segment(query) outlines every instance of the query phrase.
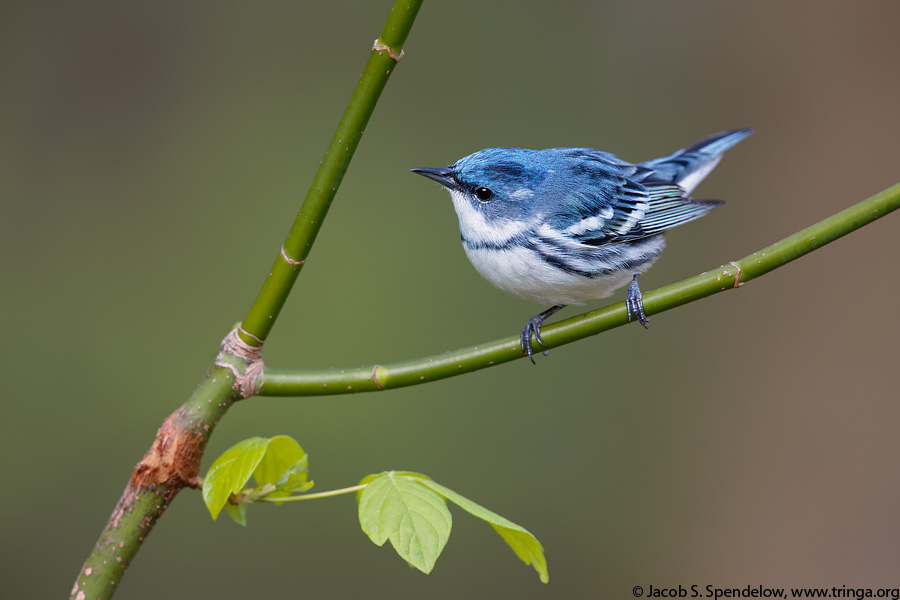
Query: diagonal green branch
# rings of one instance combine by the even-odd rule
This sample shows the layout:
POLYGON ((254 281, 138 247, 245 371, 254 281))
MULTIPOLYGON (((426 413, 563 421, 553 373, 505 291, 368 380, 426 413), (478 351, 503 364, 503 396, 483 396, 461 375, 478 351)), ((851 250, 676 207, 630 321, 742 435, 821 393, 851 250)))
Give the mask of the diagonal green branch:
MULTIPOLYGON (((434 356, 382 365, 371 365, 354 369, 304 370, 264 369, 259 396, 304 396, 374 391, 415 385, 462 374, 523 358, 518 336, 434 356)), ((732 289, 772 271, 900 208, 900 183, 820 222, 744 258, 710 271, 644 294, 644 307, 647 314, 657 314, 718 293, 732 289)), ((548 348, 564 345, 628 323, 624 301, 542 327, 542 336, 548 348)))
POLYGON ((241 338, 248 344, 259 346, 268 336, 304 264, 380 96, 402 53, 402 49, 423 0, 396 0, 380 37, 376 40, 366 66, 285 241, 261 290, 242 323, 241 338))
MULTIPOLYGON (((258 358, 250 351, 240 356, 226 344, 213 366, 192 396, 163 422, 152 445, 135 469, 116 507, 78 575, 70 594, 72 600, 107 599, 113 595, 126 571, 148 535, 176 495, 185 487, 196 487, 201 459, 210 436, 229 408, 244 395, 235 377, 248 378, 248 372, 258 358)), ((423 0, 396 0, 380 38, 375 43, 363 73, 294 224, 269 276, 243 324, 242 338, 246 344, 258 346, 266 338, 303 264, 380 95, 401 54, 401 50, 423 0)))

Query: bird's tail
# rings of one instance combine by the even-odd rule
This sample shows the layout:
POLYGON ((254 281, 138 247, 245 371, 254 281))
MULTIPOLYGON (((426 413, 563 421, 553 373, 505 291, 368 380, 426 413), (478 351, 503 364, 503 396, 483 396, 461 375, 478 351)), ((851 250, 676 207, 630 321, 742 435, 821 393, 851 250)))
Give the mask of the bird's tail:
POLYGON ((640 165, 653 171, 653 176, 667 182, 675 183, 684 190, 685 195, 690 194, 693 190, 713 169, 718 163, 723 153, 746 137, 753 133, 753 129, 739 129, 718 133, 708 137, 669 156, 645 162, 640 165))

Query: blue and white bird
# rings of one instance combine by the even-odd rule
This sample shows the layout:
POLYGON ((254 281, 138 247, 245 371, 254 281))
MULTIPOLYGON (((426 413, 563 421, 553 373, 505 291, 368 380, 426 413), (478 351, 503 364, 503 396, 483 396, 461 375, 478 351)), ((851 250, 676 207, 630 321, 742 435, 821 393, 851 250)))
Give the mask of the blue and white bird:
POLYGON ((627 314, 648 327, 637 278, 656 261, 665 245, 663 231, 701 217, 720 204, 719 200, 695 200, 688 195, 714 168, 725 151, 752 133, 748 128, 717 133, 670 156, 636 164, 623 161, 613 155, 590 148, 558 148, 539 150, 512 148, 491 148, 476 152, 447 167, 411 169, 448 189, 459 221, 462 244, 471 263, 482 276, 497 287, 525 299, 553 306, 530 319, 521 334, 522 351, 533 361, 531 335, 543 346, 540 331, 543 321, 567 305, 606 297, 630 281, 626 303, 627 314))

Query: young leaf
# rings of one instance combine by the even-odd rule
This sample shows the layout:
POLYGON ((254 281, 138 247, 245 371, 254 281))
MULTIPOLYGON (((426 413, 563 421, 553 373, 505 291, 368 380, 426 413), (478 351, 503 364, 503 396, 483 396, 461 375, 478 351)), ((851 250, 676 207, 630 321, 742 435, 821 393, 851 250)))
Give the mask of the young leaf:
POLYGON ((545 584, 549 582, 548 570, 542 546, 536 538, 528 531, 518 526, 513 528, 501 526, 489 521, 494 530, 502 537, 520 559, 527 565, 531 564, 537 572, 541 581, 545 584))
POLYGON ((269 494, 270 497, 288 496, 293 492, 304 492, 310 489, 314 486, 314 482, 306 480, 308 476, 307 469, 308 460, 305 458, 288 469, 279 480, 276 490, 269 494))
POLYGON ((307 454, 293 438, 285 435, 279 435, 269 438, 267 448, 264 456, 257 466, 253 473, 257 486, 262 486, 267 483, 278 484, 278 480, 294 465, 307 459, 307 454))
POLYGON ((226 512, 231 519, 243 527, 247 527, 247 503, 242 503, 236 504, 226 503, 225 508, 224 506, 226 512))
POLYGON ((452 518, 444 500, 436 493, 408 477, 401 476, 394 472, 386 472, 374 477, 370 476, 363 480, 368 482, 359 499, 359 518, 362 529, 376 545, 381 546, 388 540, 403 559, 425 573, 429 573, 448 540, 452 524, 452 518))
POLYGON ((546 561, 541 544, 532 534, 520 526, 462 496, 454 491, 429 479, 416 477, 415 481, 454 503, 464 510, 490 524, 526 565, 531 564, 537 572, 542 583, 548 583, 549 577, 546 561))
MULTIPOLYGON (((400 471, 390 471, 395 476, 403 476, 419 478, 429 480, 432 479, 423 474, 414 472, 400 471)), ((371 474, 360 480, 359 485, 366 485, 372 481, 388 474, 390 472, 383 472, 376 474, 371 474)), ((361 503, 361 497, 365 488, 357 492, 357 503, 361 503)))
POLYGON ((296 491, 305 491, 313 487, 313 482, 307 481, 308 475, 308 456, 299 444, 289 436, 280 435, 270 438, 265 455, 253 473, 258 489, 270 484, 275 488, 267 496, 272 497, 282 497, 287 496, 296 491))
POLYGON ((202 491, 203 499, 213 519, 217 519, 219 513, 228 501, 229 496, 242 490, 266 452, 269 440, 261 437, 254 437, 239 442, 221 454, 211 466, 203 482, 202 491))

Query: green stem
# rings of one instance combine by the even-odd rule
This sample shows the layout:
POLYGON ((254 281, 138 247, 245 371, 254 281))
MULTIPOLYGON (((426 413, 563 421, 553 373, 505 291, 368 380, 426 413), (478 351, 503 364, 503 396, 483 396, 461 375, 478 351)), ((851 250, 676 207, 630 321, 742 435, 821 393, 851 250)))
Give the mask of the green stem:
POLYGON ((214 367, 188 401, 166 419, 158 431, 153 444, 135 468, 127 485, 107 524, 84 564, 69 597, 77 600, 110 598, 145 540, 176 494, 185 487, 196 486, 201 457, 212 432, 229 407, 240 397, 233 387, 234 377, 230 369, 214 367))
POLYGON ((380 96, 398 61, 390 55, 399 56, 423 0, 396 0, 377 44, 391 47, 390 51, 372 49, 366 66, 285 241, 261 290, 242 323, 241 337, 246 343, 259 346, 267 338, 304 264, 380 96))
MULTIPOLYGON (((123 575, 149 533, 177 493, 185 487, 197 487, 200 462, 207 442, 216 425, 241 394, 232 387, 235 382, 233 370, 221 367, 213 367, 190 399, 168 417, 160 428, 153 444, 136 467, 113 513, 79 574, 70 596, 74 600, 111 598, 123 575)), ((306 257, 382 91, 397 62, 389 54, 399 55, 423 0, 396 0, 378 43, 391 49, 373 50, 336 133, 284 245, 285 256, 279 254, 271 273, 243 323, 242 339, 252 345, 261 343, 269 333, 306 257)), ((248 363, 239 357, 229 355, 223 360, 245 374, 248 363)))
POLYGON ((336 496, 355 492, 363 489, 369 484, 362 484, 358 485, 324 492, 276 498, 264 497, 257 501, 264 502, 277 503, 316 499, 336 496))
MULTIPOLYGON (((421 384, 482 369, 523 358, 517 336, 429 357, 381 365, 370 365, 353 369, 305 370, 264 369, 260 396, 305 396, 375 391, 421 384)), ((644 294, 643 298, 645 313, 653 315, 731 289, 761 276, 876 220, 900 207, 900 183, 889 188, 839 213, 744 258, 704 273, 644 294)), ((570 343, 628 323, 624 301, 542 327, 542 336, 548 349, 570 343)))

